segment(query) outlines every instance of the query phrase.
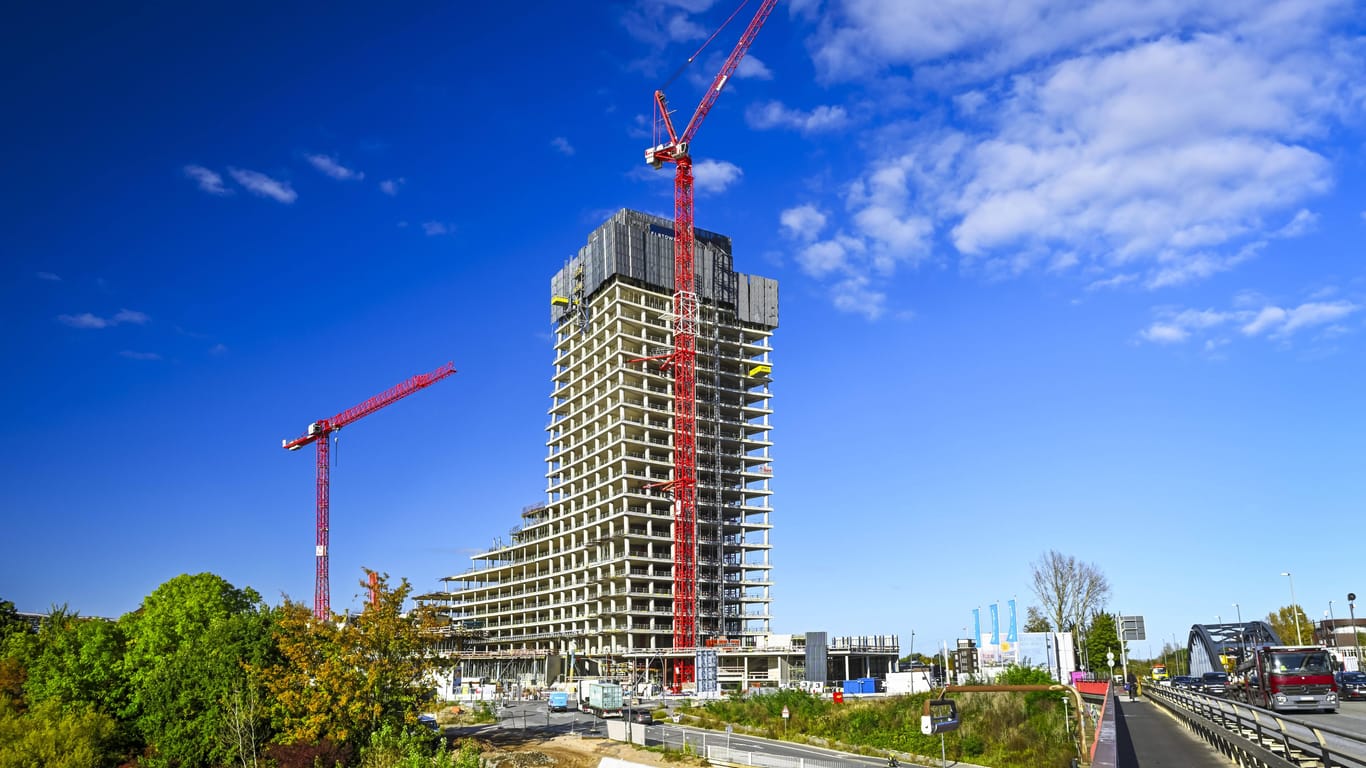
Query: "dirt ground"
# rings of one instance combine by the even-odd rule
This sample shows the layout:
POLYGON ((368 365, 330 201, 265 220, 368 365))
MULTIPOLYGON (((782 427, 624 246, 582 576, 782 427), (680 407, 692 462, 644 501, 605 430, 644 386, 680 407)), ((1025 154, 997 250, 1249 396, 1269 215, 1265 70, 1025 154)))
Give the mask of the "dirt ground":
POLYGON ((691 763, 677 758, 669 762, 659 753, 647 751, 634 746, 601 738, 588 738, 571 735, 560 735, 548 739, 530 734, 524 736, 519 733, 507 732, 498 734, 490 738, 478 738, 488 768, 596 768, 602 757, 612 757, 652 766, 669 766, 673 768, 691 768, 691 763))

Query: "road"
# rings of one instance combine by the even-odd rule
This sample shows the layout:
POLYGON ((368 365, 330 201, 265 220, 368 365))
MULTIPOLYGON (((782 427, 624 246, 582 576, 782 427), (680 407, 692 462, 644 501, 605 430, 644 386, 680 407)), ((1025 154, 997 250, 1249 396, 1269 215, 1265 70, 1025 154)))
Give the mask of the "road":
MULTIPOLYGON (((735 753, 756 753, 777 758, 783 758, 814 768, 887 768, 886 758, 873 758, 798 744, 768 740, 663 722, 648 725, 633 723, 632 728, 645 728, 647 740, 654 743, 663 743, 679 750, 685 743, 702 754, 708 748, 719 749, 728 748, 735 753)), ((492 728, 532 730, 550 734, 580 733, 588 735, 606 735, 603 721, 595 716, 574 710, 557 713, 550 713, 544 701, 502 703, 495 709, 499 716, 499 722, 485 727, 492 728)), ((650 711, 670 707, 670 702, 647 701, 631 709, 650 711)))

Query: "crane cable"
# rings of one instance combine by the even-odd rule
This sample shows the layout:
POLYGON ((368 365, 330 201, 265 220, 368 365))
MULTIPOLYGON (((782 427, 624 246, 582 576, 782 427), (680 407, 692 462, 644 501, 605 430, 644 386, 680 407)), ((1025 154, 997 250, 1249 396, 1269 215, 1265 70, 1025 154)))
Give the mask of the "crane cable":
POLYGON ((684 71, 688 66, 692 64, 703 51, 725 28, 747 4, 749 0, 743 0, 740 4, 726 21, 712 33, 696 52, 685 61, 665 82, 658 90, 663 91, 667 89, 684 71))

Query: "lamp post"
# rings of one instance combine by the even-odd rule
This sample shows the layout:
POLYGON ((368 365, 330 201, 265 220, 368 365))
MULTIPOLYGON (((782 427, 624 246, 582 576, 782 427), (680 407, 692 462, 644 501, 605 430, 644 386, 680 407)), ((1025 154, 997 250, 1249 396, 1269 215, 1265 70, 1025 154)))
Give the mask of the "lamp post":
POLYGON ((1243 649, 1245 629, 1241 620, 1241 612, 1239 603, 1232 603, 1237 613, 1238 629, 1238 655, 1240 664, 1243 659, 1243 649))
POLYGON ((1299 619, 1299 610, 1295 598, 1293 586, 1293 575, 1289 572, 1282 572, 1281 575, 1288 578, 1290 587, 1290 591, 1292 598, 1292 602, 1291 607, 1295 622, 1297 641, 1297 645, 1303 645, 1299 619))
POLYGON ((1359 672, 1363 669, 1363 663, 1360 640, 1360 634, 1357 630, 1354 608, 1355 593, 1348 593, 1349 607, 1349 611, 1351 618, 1353 637, 1356 650, 1357 668, 1359 672))
POLYGON ((1337 647, 1336 636, 1335 617, 1333 613, 1333 600, 1329 599, 1328 604, 1329 607, 1328 612, 1330 623, 1329 637, 1332 638, 1332 646, 1337 647))

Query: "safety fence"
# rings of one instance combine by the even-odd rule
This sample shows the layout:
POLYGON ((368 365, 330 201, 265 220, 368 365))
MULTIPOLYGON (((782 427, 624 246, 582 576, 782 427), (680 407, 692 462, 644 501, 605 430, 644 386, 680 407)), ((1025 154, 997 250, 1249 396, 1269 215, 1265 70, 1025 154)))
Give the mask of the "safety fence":
POLYGON ((1332 718, 1333 714, 1292 718, 1257 707, 1206 694, 1160 686, 1147 686, 1142 695, 1169 710, 1190 729, 1238 766, 1264 768, 1366 768, 1366 741, 1360 733, 1320 722, 1318 718, 1332 718))

